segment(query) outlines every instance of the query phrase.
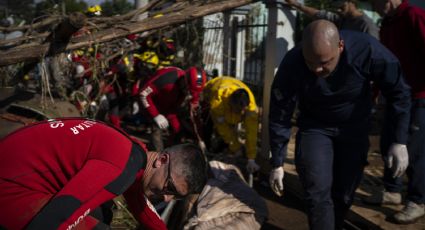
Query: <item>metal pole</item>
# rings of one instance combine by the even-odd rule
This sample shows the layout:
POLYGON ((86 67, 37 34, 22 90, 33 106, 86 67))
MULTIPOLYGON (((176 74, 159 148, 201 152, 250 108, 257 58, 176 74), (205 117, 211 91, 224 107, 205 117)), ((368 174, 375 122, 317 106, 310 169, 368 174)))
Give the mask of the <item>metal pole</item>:
POLYGON ((261 143, 261 156, 265 159, 269 159, 269 152, 270 148, 269 143, 269 134, 268 130, 269 122, 268 122, 270 102, 270 92, 272 81, 273 81, 276 67, 276 40, 277 29, 278 9, 276 1, 269 1, 267 5, 268 11, 268 25, 266 41, 265 69, 264 74, 263 99, 261 131, 262 136, 261 143))
POLYGON ((268 132, 269 120, 268 121, 270 105, 270 92, 275 73, 281 61, 286 54, 294 45, 293 37, 295 25, 295 16, 293 11, 287 7, 284 7, 282 0, 266 0, 266 5, 268 9, 268 26, 266 42, 265 69, 264 77, 263 98, 262 129, 262 137, 261 156, 268 160, 269 156, 269 152, 270 148, 269 143, 269 134, 268 132))
POLYGON ((229 70, 230 76, 237 78, 236 63, 237 65, 237 52, 238 46, 237 48, 238 40, 238 23, 239 25, 238 17, 233 17, 231 24, 230 49, 229 48, 230 59, 229 57, 230 68, 229 70))
POLYGON ((230 72, 230 36, 231 38, 230 31, 230 11, 227 11, 223 13, 224 18, 223 23, 223 68, 222 72, 224 76, 225 75, 229 76, 230 72))

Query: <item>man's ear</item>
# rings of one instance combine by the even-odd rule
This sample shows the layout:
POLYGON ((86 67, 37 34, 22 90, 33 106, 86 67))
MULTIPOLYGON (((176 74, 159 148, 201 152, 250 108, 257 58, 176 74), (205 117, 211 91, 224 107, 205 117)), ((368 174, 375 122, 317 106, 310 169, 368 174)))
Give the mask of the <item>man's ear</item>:
POLYGON ((154 167, 157 168, 162 167, 160 166, 167 163, 169 159, 169 155, 167 154, 160 154, 158 158, 156 159, 154 163, 154 167))
POLYGON ((342 53, 344 49, 344 40, 341 39, 339 42, 339 47, 338 48, 340 53, 342 53))

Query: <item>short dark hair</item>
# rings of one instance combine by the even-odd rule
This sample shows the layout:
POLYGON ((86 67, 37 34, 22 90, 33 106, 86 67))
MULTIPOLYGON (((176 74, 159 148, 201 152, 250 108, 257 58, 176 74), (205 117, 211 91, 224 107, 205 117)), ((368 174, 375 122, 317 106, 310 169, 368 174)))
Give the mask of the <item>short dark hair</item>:
POLYGON ((247 107, 249 104, 249 95, 247 91, 245 89, 241 88, 236 90, 231 94, 230 99, 230 103, 235 106, 238 106, 238 108, 242 108, 240 109, 247 107))
POLYGON ((170 154, 170 159, 175 167, 173 166, 174 169, 177 174, 183 176, 188 186, 188 194, 196 193, 200 193, 205 185, 207 181, 207 162, 201 149, 197 146, 193 144, 181 144, 166 148, 163 152, 166 152, 170 154))

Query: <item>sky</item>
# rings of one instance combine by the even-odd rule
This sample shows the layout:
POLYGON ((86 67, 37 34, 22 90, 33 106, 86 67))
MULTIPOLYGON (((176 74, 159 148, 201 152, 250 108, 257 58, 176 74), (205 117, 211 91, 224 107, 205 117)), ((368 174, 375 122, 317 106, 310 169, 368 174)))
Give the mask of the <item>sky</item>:
MULTIPOLYGON (((105 1, 106 0, 82 0, 84 1, 89 5, 101 4, 101 3, 105 1)), ((129 2, 134 3, 134 0, 126 0, 129 2)))
POLYGON ((89 5, 90 5, 100 4, 105 1, 103 0, 83 0, 89 5))

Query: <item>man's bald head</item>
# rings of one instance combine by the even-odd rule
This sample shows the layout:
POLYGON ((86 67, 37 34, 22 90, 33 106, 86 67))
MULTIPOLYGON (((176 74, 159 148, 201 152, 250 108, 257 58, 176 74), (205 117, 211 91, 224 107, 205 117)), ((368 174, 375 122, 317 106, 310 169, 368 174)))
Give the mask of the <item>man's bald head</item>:
POLYGON ((339 32, 336 26, 332 22, 325 20, 316 20, 309 24, 305 29, 303 33, 303 39, 302 43, 303 55, 306 63, 310 70, 318 76, 321 77, 327 77, 335 68, 338 62, 340 54, 343 49, 343 43, 340 39, 339 32))
POLYGON ((336 26, 332 22, 325 20, 316 20, 309 24, 305 29, 303 33, 303 48, 310 49, 314 51, 319 51, 325 49, 334 48, 338 48, 339 43, 340 39, 338 30, 336 26))

